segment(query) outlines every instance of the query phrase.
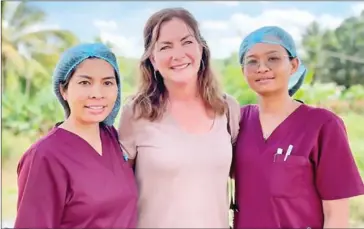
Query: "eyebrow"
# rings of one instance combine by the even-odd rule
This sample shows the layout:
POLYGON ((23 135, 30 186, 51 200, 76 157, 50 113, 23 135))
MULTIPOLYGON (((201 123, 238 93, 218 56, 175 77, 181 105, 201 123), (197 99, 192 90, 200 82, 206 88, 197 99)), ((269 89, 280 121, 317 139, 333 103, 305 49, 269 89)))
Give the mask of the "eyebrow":
MULTIPOLYGON (((77 75, 77 77, 82 78, 83 78, 87 79, 92 80, 92 77, 87 75, 77 75)), ((106 80, 115 79, 117 78, 114 76, 106 76, 108 77, 103 77, 102 80, 106 80)))
MULTIPOLYGON (((270 54, 275 53, 279 53, 279 52, 275 50, 272 50, 267 52, 263 53, 265 54, 270 54)), ((246 56, 246 58, 253 57, 257 56, 253 54, 250 55, 246 56)))
MULTIPOLYGON (((194 37, 190 34, 189 34, 185 36, 181 39, 180 40, 181 42, 185 40, 190 37, 194 37)), ((172 42, 168 41, 163 41, 159 43, 163 44, 172 44, 172 42)))

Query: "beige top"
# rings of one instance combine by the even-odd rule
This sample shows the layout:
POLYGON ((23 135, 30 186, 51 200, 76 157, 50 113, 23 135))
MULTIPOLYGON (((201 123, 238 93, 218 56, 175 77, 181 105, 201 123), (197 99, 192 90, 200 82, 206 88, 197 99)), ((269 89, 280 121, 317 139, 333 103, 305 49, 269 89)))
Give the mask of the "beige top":
POLYGON ((181 129, 167 112, 159 122, 153 122, 143 119, 136 120, 132 118, 132 103, 125 105, 122 111, 120 123, 120 140, 130 159, 136 158, 136 176, 139 189, 139 210, 138 228, 229 228, 229 223, 228 219, 229 205, 227 183, 232 157, 232 149, 231 140, 235 141, 239 129, 240 109, 238 102, 230 96, 226 96, 229 105, 231 137, 227 130, 227 115, 217 117, 211 130, 205 134, 191 134, 181 129))

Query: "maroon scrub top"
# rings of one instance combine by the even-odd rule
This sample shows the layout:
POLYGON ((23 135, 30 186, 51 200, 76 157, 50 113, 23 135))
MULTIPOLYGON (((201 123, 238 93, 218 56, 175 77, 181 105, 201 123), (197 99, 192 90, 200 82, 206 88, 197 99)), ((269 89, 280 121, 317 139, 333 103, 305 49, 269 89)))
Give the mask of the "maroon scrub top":
POLYGON ((115 128, 111 127, 101 126, 100 135, 102 142, 102 156, 97 153, 87 142, 77 135, 64 129, 55 127, 50 133, 32 146, 22 157, 18 166, 18 185, 19 189, 17 217, 15 223, 15 228, 135 228, 137 217, 137 189, 132 169, 129 164, 124 160, 115 128))
POLYGON ((324 220, 322 200, 333 200, 351 197, 364 194, 364 186, 350 149, 345 127, 343 121, 333 113, 324 109, 312 107, 302 104, 283 122, 277 127, 268 139, 264 140, 259 117, 259 111, 257 105, 249 105, 241 108, 241 116, 240 131, 237 141, 235 156, 235 166, 236 198, 239 209, 235 214, 234 228, 323 228, 324 220), (283 161, 289 145, 294 145, 290 155, 283 161), (278 148, 283 148, 283 154, 275 156, 278 148))

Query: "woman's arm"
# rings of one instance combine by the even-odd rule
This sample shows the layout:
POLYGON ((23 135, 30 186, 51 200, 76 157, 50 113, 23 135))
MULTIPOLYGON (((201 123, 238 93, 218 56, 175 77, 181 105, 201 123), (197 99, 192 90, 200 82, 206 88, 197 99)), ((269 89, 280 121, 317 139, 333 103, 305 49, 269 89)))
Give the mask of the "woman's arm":
POLYGON ((134 167, 135 161, 137 155, 136 142, 136 134, 134 122, 136 121, 133 116, 133 112, 132 103, 130 102, 124 105, 121 112, 120 120, 118 129, 119 139, 123 149, 124 153, 126 153, 128 157, 128 161, 130 165, 134 167))
POLYGON ((350 148, 345 126, 342 120, 333 114, 333 117, 324 124, 320 132, 317 146, 316 165, 316 186, 322 199, 324 218, 324 228, 349 228, 349 198, 352 197, 364 194, 364 186, 350 148))
POLYGON ((234 147, 235 144, 239 133, 240 125, 239 127, 241 115, 241 111, 239 102, 233 97, 227 94, 226 95, 226 100, 228 107, 228 111, 227 116, 228 128, 227 126, 230 136, 231 134, 231 140, 234 147))
POLYGON ((325 221, 324 222, 324 228, 349 228, 349 201, 346 197, 345 199, 335 200, 323 201, 323 208, 325 221))
POLYGON ((15 222, 15 228, 55 228, 60 227, 66 197, 67 187, 67 178, 64 170, 58 162, 53 160, 49 152, 50 149, 41 149, 37 148, 34 148, 25 153, 18 165, 18 197, 17 214, 15 222))

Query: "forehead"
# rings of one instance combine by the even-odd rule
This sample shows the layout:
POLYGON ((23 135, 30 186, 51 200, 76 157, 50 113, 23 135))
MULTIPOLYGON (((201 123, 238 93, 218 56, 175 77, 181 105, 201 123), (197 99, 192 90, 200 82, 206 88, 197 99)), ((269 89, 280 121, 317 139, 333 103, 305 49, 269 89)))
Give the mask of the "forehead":
POLYGON ((91 59, 87 59, 82 62, 78 65, 76 69, 75 74, 79 75, 84 74, 90 76, 106 76, 104 75, 113 76, 114 74, 114 69, 111 64, 110 65, 107 61, 97 58, 93 58, 91 59))
POLYGON ((116 77, 114 69, 111 64, 104 60, 96 58, 92 59, 87 59, 81 62, 77 67, 74 72, 73 76, 85 76, 93 78, 101 78, 99 79, 106 77, 116 77))
POLYGON ((159 42, 170 41, 174 41, 176 40, 181 41, 179 40, 187 35, 190 35, 194 36, 193 30, 182 20, 178 18, 173 18, 169 21, 167 21, 161 24, 158 40, 159 42))
POLYGON ((277 53, 287 55, 285 48, 280 45, 274 44, 260 43, 256 43, 258 44, 253 45, 247 52, 245 56, 247 57, 256 56, 262 56, 266 55, 270 53, 277 53))

